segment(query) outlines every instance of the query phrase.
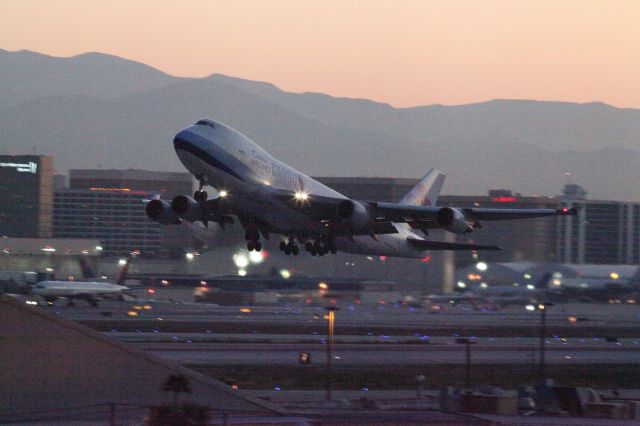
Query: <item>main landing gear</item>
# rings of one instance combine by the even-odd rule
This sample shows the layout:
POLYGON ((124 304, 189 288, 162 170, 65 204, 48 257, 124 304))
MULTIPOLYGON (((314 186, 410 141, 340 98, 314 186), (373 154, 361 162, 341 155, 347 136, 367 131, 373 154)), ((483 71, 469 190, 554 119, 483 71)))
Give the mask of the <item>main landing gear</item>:
POLYGON ((281 251, 282 251, 287 255, 293 254, 294 256, 299 254, 299 249, 296 243, 295 244, 295 239, 293 235, 289 237, 288 242, 284 241, 280 241, 279 247, 281 251))
POLYGON ((254 250, 258 252, 262 250, 262 244, 259 240, 260 236, 259 232, 255 230, 248 230, 245 235, 245 239, 247 243, 247 250, 252 251, 254 250))
MULTIPOLYGON (((309 240, 305 242, 304 249, 313 256, 322 256, 328 253, 337 254, 337 248, 333 239, 333 238, 323 235, 313 241, 309 240)), ((280 242, 279 247, 286 255, 298 255, 300 251, 295 241, 294 236, 290 236, 287 242, 284 240, 280 242)))

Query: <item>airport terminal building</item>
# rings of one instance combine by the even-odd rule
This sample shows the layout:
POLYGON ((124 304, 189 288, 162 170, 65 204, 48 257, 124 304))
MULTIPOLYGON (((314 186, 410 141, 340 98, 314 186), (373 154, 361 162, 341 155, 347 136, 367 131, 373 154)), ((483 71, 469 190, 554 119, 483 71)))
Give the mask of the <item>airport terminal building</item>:
POLYGON ((54 235, 59 238, 91 238, 101 241, 105 256, 116 256, 125 255, 132 251, 140 251, 143 257, 153 257, 164 254, 173 247, 182 247, 189 244, 189 239, 184 237, 173 228, 167 228, 149 220, 145 214, 144 201, 156 193, 169 200, 176 195, 192 191, 192 178, 190 174, 139 170, 90 170, 71 170, 68 187, 56 188, 53 213, 54 235))
POLYGON ((39 155, 0 155, 0 236, 27 238, 46 238, 52 236, 53 176, 54 160, 53 156, 39 155))

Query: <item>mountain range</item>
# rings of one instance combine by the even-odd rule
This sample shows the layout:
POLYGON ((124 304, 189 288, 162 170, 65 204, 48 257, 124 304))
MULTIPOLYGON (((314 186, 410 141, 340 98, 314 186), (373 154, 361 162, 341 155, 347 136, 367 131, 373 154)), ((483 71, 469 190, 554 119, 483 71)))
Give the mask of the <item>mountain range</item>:
POLYGON ((205 78, 177 78, 138 62, 100 53, 90 53, 68 58, 58 58, 27 51, 11 52, 0 49, 0 154, 55 154, 56 169, 61 173, 71 168, 134 168, 171 171, 185 171, 173 153, 172 135, 203 117, 220 120, 239 130, 275 156, 310 176, 359 176, 420 177, 434 166, 448 175, 443 192, 449 194, 483 194, 491 188, 505 188, 528 195, 557 195, 568 179, 585 187, 591 199, 640 200, 640 110, 619 108, 601 103, 583 104, 526 100, 498 100, 459 106, 434 105, 404 108, 362 99, 339 98, 317 93, 288 93, 271 84, 214 74, 205 78))

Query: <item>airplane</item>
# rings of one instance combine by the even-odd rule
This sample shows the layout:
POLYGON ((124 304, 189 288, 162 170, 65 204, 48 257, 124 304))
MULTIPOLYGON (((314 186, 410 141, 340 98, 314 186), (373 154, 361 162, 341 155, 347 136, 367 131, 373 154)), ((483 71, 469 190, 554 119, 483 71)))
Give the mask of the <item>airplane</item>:
MULTIPOLYGON (((126 278, 131 257, 129 256, 120 271, 114 283, 90 281, 74 281, 52 280, 40 281, 31 287, 30 294, 39 296, 45 299, 48 304, 52 304, 59 298, 66 298, 68 301, 68 306, 74 306, 74 299, 80 299, 84 300, 93 307, 97 307, 99 299, 106 296, 115 296, 122 297, 129 289, 129 287, 122 285, 126 278)), ((84 260, 80 259, 80 264, 84 277, 96 277, 90 269, 84 260)))
POLYGON ((206 226, 211 222, 216 222, 223 228, 237 219, 245 231, 246 246, 249 251, 262 249, 262 237, 267 241, 272 234, 284 235, 278 246, 286 255, 300 253, 298 242, 313 256, 322 256, 328 253, 336 254, 338 250, 350 253, 391 257, 424 258, 429 250, 501 250, 499 246, 428 240, 429 229, 441 229, 456 234, 471 233, 485 221, 516 219, 575 214, 575 209, 503 209, 442 207, 436 203, 446 175, 436 170, 431 170, 422 179, 399 203, 353 200, 277 160, 243 134, 220 122, 204 119, 176 134, 173 141, 175 152, 185 167, 200 183, 193 196, 178 195, 169 203, 156 196, 146 204, 146 214, 151 220, 168 225, 200 221, 206 226), (203 188, 207 185, 217 189, 217 196, 210 197, 203 188))

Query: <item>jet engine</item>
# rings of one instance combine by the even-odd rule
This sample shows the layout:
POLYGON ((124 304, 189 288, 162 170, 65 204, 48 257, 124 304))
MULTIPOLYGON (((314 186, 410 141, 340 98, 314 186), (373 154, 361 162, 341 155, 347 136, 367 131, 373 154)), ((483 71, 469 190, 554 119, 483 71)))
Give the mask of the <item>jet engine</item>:
POLYGON ((355 228, 362 228, 367 226, 371 221, 371 217, 366 207, 360 203, 349 199, 342 201, 338 204, 336 211, 337 216, 344 222, 355 228))
POLYGON ((186 195, 178 195, 172 200, 171 205, 172 210, 179 218, 189 222, 193 222, 204 219, 206 211, 203 205, 186 195))
POLYGON ((148 217, 153 221, 166 225, 178 224, 180 223, 180 219, 176 213, 173 210, 170 204, 162 200, 158 199, 155 199, 148 202, 145 210, 148 217))
POLYGON ((458 234, 471 233, 474 229, 473 225, 468 221, 463 212, 456 208, 444 207, 438 211, 436 219, 438 224, 444 229, 450 232, 458 234))

